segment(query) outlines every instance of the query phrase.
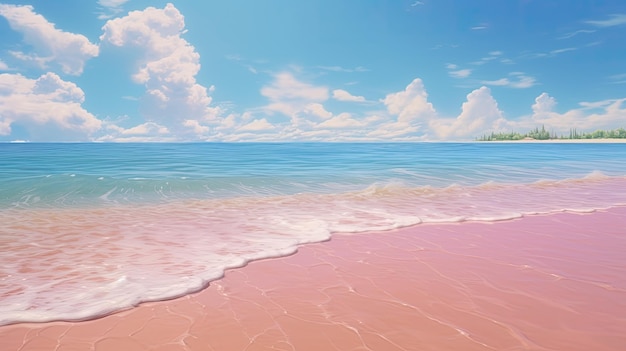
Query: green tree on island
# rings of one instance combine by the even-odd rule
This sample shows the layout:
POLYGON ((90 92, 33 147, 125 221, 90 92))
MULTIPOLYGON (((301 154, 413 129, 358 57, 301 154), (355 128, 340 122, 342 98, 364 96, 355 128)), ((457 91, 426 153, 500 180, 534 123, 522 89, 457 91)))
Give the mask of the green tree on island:
POLYGON ((521 134, 517 132, 503 132, 497 133, 493 132, 478 138, 475 140, 482 141, 512 141, 528 139, 529 140, 557 140, 580 139, 626 139, 626 129, 621 128, 610 130, 598 130, 588 133, 586 132, 580 133, 575 129, 570 129, 569 136, 557 136, 555 132, 549 133, 543 125, 541 129, 536 128, 524 134, 521 134))

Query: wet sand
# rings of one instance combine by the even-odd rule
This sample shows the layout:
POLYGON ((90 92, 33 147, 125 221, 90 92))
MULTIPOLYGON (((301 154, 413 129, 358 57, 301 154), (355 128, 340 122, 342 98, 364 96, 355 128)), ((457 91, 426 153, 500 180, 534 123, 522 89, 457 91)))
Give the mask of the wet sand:
POLYGON ((245 267, 228 271, 224 277, 198 293, 169 301, 150 303, 96 320, 73 323, 18 324, 0 327, 0 350, 257 350, 623 350, 626 344, 626 207, 586 214, 565 213, 492 223, 428 224, 389 232, 334 236, 330 242, 305 245, 293 256, 252 262, 245 267))

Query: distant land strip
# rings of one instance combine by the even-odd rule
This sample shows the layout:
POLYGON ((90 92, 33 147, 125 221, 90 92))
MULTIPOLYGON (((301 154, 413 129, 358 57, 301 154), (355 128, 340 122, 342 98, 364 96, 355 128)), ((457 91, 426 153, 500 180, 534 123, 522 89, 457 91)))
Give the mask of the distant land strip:
POLYGON ((598 130, 591 132, 584 132, 580 133, 575 129, 570 129, 569 135, 556 135, 556 133, 547 131, 543 125, 540 130, 538 127, 524 134, 516 132, 494 132, 482 136, 476 139, 478 141, 507 141, 530 140, 576 140, 599 139, 626 139, 626 129, 621 128, 610 130, 598 130))

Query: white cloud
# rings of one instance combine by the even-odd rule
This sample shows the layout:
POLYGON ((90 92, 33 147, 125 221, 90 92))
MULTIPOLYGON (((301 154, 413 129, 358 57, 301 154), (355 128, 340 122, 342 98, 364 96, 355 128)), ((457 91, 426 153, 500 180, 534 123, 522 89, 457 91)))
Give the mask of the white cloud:
POLYGON ((550 51, 550 54, 553 55, 554 55, 566 52, 573 51, 577 50, 577 48, 575 48, 569 47, 571 48, 566 48, 554 50, 550 51))
POLYGON ((473 65, 479 66, 484 65, 492 61, 509 62, 513 62, 509 59, 501 56, 505 54, 501 51, 495 50, 496 51, 491 51, 487 53, 487 56, 483 57, 476 61, 470 63, 473 65))
POLYGON ((260 119, 256 119, 249 123, 237 129, 239 131, 256 132, 273 130, 277 127, 274 126, 270 123, 264 118, 260 119))
POLYGON ((215 130, 221 133, 232 129, 236 126, 239 121, 240 120, 244 122, 248 121, 250 116, 249 112, 245 112, 239 117, 233 114, 232 114, 220 120, 220 123, 215 126, 215 130))
POLYGON ((609 77, 611 79, 615 80, 619 80, 626 79, 626 73, 621 73, 623 74, 616 74, 609 77))
POLYGON ((9 68, 7 64, 1 60, 0 61, 0 71, 5 71, 9 70, 9 68))
POLYGON ((532 109, 535 116, 539 116, 551 113, 556 105, 556 100, 548 94, 544 92, 538 96, 535 100, 535 104, 532 105, 532 109))
POLYGON ((62 80, 59 76, 53 73, 47 73, 35 80, 27 78, 19 74, 0 74, 0 135, 9 135, 11 131, 11 124, 18 124, 23 127, 29 132, 31 140, 89 140, 91 135, 101 128, 101 121, 84 109, 81 105, 84 101, 84 92, 73 83, 62 80))
POLYGON ((482 81, 481 83, 486 85, 499 86, 506 86, 511 84, 511 83, 508 78, 501 78, 501 79, 486 81, 482 81))
POLYGON ((366 68, 361 66, 358 66, 354 68, 347 68, 339 66, 318 66, 318 68, 328 71, 337 72, 343 72, 347 73, 358 72, 366 72, 370 70, 366 68))
POLYGON ((512 88, 516 88, 520 89, 529 88, 536 85, 536 79, 533 77, 525 75, 523 72, 513 72, 508 75, 512 78, 502 78, 495 80, 487 80, 481 81, 481 84, 493 86, 503 86, 512 88))
POLYGON ((430 120, 437 117, 436 112, 432 105, 428 100, 428 95, 420 78, 416 78, 402 91, 389 94, 382 101, 386 107, 389 115, 379 114, 363 122, 363 125, 369 123, 375 128, 366 132, 366 137, 376 140, 383 140, 398 139, 408 140, 417 137, 415 134, 421 129, 423 124, 427 123, 430 120))
POLYGON ((190 119, 183 121, 183 125, 186 127, 193 129, 195 135, 204 135, 209 133, 210 129, 208 126, 202 125, 199 121, 195 120, 188 120, 190 119))
POLYGON ((310 128, 312 124, 307 117, 311 117, 326 119, 330 117, 328 113, 321 104, 329 98, 329 88, 322 86, 317 86, 299 81, 291 72, 282 72, 274 75, 273 80, 269 85, 262 87, 261 94, 269 99, 269 104, 259 109, 267 114, 271 115, 278 113, 290 118, 291 122, 291 128, 298 128, 303 127, 310 128))
POLYGON ((105 7, 112 8, 117 8, 129 1, 127 0, 98 0, 98 4, 105 7))
POLYGON ((118 125, 113 121, 104 121, 103 126, 99 134, 95 139, 96 141, 109 142, 170 142, 181 141, 181 139, 173 135, 167 127, 153 122, 146 122, 129 128, 125 128, 118 125))
POLYGON ((608 77, 611 83, 614 84, 622 84, 626 83, 626 73, 622 74, 618 74, 608 77))
POLYGON ((261 94, 273 101, 324 101, 328 99, 328 88, 324 87, 315 86, 298 81, 291 73, 283 72, 276 75, 274 80, 271 85, 263 87, 261 90, 261 94))
POLYGON ((147 136, 156 134, 161 135, 169 134, 169 130, 165 127, 152 122, 147 122, 128 129, 122 130, 121 135, 138 135, 147 136))
POLYGON ((551 58, 555 57, 560 54, 564 53, 578 50, 578 48, 574 47, 569 47, 567 48, 555 49, 548 52, 535 53, 531 53, 523 55, 522 57, 534 59, 541 58, 551 58))
POLYGON ((593 20, 585 21, 585 23, 599 27, 608 27, 622 25, 626 24, 626 14, 611 14, 613 15, 609 15, 609 18, 604 20, 593 20))
MULTIPOLYGON (((229 140, 361 140, 372 123, 380 121, 371 118, 359 119, 346 112, 335 114, 325 108, 324 104, 329 98, 329 88, 298 80, 292 72, 281 72, 273 75, 273 80, 261 88, 261 94, 270 100, 267 105, 253 110, 249 110, 240 117, 235 119, 234 124, 230 130, 230 136, 223 136, 229 140), (254 120, 245 124, 240 123, 246 114, 249 121, 252 115, 261 115, 254 120), (263 118, 263 113, 268 118, 263 118)), ((363 97, 354 96, 345 90, 337 89, 332 92, 333 98, 344 101, 366 101, 363 97)))
POLYGON ((561 115, 557 115, 551 116, 549 124, 565 132, 572 125, 581 130, 592 130, 624 127, 624 117, 626 114, 626 105, 625 107, 626 98, 615 99, 599 102, 597 103, 606 105, 597 112, 585 113, 584 108, 571 110, 561 115), (565 123, 569 120, 574 122, 569 125, 565 123))
POLYGON ((471 64, 476 65, 482 65, 486 64, 491 61, 497 60, 504 61, 502 60, 507 60, 506 58, 502 58, 503 52, 501 51, 490 51, 486 57, 483 57, 477 61, 472 62, 471 64))
POLYGON ((460 70, 454 71, 450 71, 449 74, 451 77, 458 78, 466 78, 470 76, 472 71, 473 70, 467 69, 462 69, 460 70))
POLYGON ((605 100, 590 102, 580 102, 579 104, 582 108, 586 110, 595 109, 603 109, 612 104, 617 100, 614 99, 607 99, 609 100, 605 100))
POLYGON ((391 122, 387 123, 384 123, 380 125, 374 130, 367 133, 367 137, 371 138, 375 140, 397 140, 400 138, 405 138, 409 135, 413 134, 419 131, 421 126, 415 125, 411 125, 405 122, 391 122))
POLYGON ((34 12, 32 6, 21 6, 0 4, 0 15, 4 16, 12 29, 23 34, 24 42, 32 46, 35 53, 24 53, 20 51, 13 51, 13 56, 19 59, 32 62, 44 69, 50 63, 54 63, 59 65, 65 74, 80 75, 84 68, 85 62, 91 58, 98 56, 99 52, 99 47, 88 40, 85 36, 56 29, 54 24, 49 22, 42 16, 34 12))
POLYGON ((127 16, 107 21, 103 28, 104 34, 99 38, 104 42, 131 50, 142 50, 138 69, 132 78, 136 82, 145 86, 147 94, 143 97, 142 114, 146 120, 165 126, 176 136, 181 136, 198 129, 189 127, 187 120, 209 121, 217 119, 221 110, 216 107, 210 107, 211 99, 208 94, 214 87, 208 89, 197 83, 195 77, 200 70, 199 55, 191 44, 181 37, 185 29, 184 17, 172 4, 168 4, 162 9, 149 7, 142 11, 130 11, 127 16))
POLYGON ((511 73, 516 79, 516 80, 511 82, 510 87, 515 88, 529 88, 536 85, 536 80, 534 77, 528 76, 522 73, 511 73))
POLYGON ((430 128, 442 139, 475 137, 476 133, 481 133, 487 129, 491 129, 505 122, 502 113, 499 109, 496 101, 491 95, 489 88, 483 86, 467 95, 467 100, 462 106, 462 113, 455 119, 434 119, 430 121, 430 128))
POLYGON ((362 127, 366 125, 366 123, 356 120, 352 118, 351 114, 347 113, 342 113, 317 125, 316 128, 329 128, 333 129, 350 128, 357 128, 362 127))
POLYGON ((428 102, 428 95, 425 90, 421 79, 416 78, 402 91, 396 93, 388 94, 383 101, 387 108, 388 112, 394 115, 398 115, 398 122, 409 122, 414 120, 431 118, 435 113, 435 111, 431 103, 428 102))
POLYGON ((98 0, 98 4, 103 7, 105 11, 99 13, 98 19, 109 19, 122 12, 122 6, 129 0, 98 0))
POLYGON ((579 30, 572 32, 564 34, 564 35, 557 38, 558 39, 568 39, 573 37, 579 34, 588 34, 596 32, 596 30, 579 30))
POLYGON ((533 115, 525 116, 517 120, 507 121, 508 130, 526 131, 542 125, 548 130, 553 131, 558 134, 567 135, 571 129, 576 129, 579 131, 591 131, 599 129, 611 129, 623 127, 624 117, 626 114, 626 98, 618 99, 613 99, 591 102, 582 102, 578 104, 582 107, 571 109, 561 114, 553 110, 556 105, 556 99, 550 96, 546 93, 543 93, 535 99, 535 104, 532 105, 533 115))
POLYGON ((349 93, 348 91, 340 89, 335 89, 337 90, 333 90, 333 98, 336 100, 341 101, 362 102, 366 101, 366 99, 362 96, 355 96, 349 93))
POLYGON ((599 129, 611 129, 623 127, 624 117, 626 114, 626 98, 589 102, 583 102, 579 103, 580 107, 569 110, 563 113, 554 111, 557 103, 555 99, 548 94, 544 92, 535 99, 535 103, 531 106, 533 113, 514 120, 508 120, 497 124, 492 130, 502 130, 524 132, 542 126, 558 135, 567 135, 571 129, 576 129, 579 131, 593 131, 599 129))
MULTIPOLYGON (((448 117, 438 114, 428 100, 428 96, 421 80, 416 78, 404 90, 388 94, 381 102, 388 110, 369 111, 361 115, 346 112, 334 114, 326 110, 321 100, 327 99, 327 90, 315 85, 301 82, 291 76, 279 79, 278 74, 265 91, 267 96, 276 99, 275 103, 291 106, 285 109, 293 112, 290 123, 277 123, 262 115, 263 112, 277 112, 264 108, 249 111, 239 116, 232 115, 222 120, 215 128, 216 134, 211 135, 210 140, 237 141, 370 141, 471 140, 490 131, 516 130, 523 132, 542 125, 551 130, 567 132, 571 128, 586 130, 621 126, 626 110, 626 98, 592 102, 581 102, 580 107, 561 114, 555 112, 556 100, 546 93, 539 95, 530 107, 533 114, 510 120, 505 119, 489 88, 484 86, 469 93, 457 117, 448 117), (285 93, 278 87, 298 87, 309 93, 297 92, 285 93)), ((521 84, 523 72, 512 72, 499 84, 511 86, 511 81, 521 84)), ((197 126, 206 128, 204 124, 189 123, 189 127, 197 126)))
POLYGON ((305 114, 314 116, 324 120, 328 119, 332 117, 332 113, 326 110, 322 104, 318 103, 311 103, 307 104, 302 112, 305 114))

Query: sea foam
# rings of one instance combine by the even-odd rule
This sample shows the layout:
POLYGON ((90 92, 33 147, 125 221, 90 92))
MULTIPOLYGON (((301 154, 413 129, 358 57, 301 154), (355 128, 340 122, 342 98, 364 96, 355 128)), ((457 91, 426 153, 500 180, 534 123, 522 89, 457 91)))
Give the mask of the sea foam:
POLYGON ((425 186, 411 187, 400 182, 376 183, 359 190, 339 193, 299 193, 287 195, 247 196, 205 199, 175 199, 153 203, 117 203, 105 201, 98 206, 16 207, 0 211, 3 265, 0 269, 0 324, 57 320, 82 320, 128 308, 142 302, 172 298, 196 291, 223 275, 226 269, 242 266, 251 260, 294 254, 300 244, 329 240, 332 235, 355 235, 367 231, 382 231, 425 223, 508 220, 531 214, 546 214, 563 211, 585 212, 626 204, 626 178, 594 174, 580 178, 524 183, 500 183, 492 181, 473 186, 453 185, 442 187, 425 186))
POLYGON ((128 308, 141 302, 172 298, 197 291, 224 274, 225 269, 239 267, 252 260, 293 254, 301 244, 327 240, 336 235, 345 235, 446 222, 509 220, 528 215, 566 211, 587 212, 626 204, 626 156, 623 145, 586 145, 451 143, 334 144, 330 143, 236 144, 221 143, 157 144, 0 144, 0 324, 57 320, 82 320, 128 308))

